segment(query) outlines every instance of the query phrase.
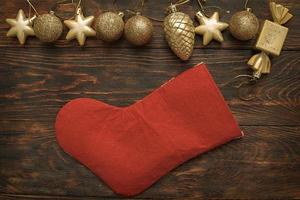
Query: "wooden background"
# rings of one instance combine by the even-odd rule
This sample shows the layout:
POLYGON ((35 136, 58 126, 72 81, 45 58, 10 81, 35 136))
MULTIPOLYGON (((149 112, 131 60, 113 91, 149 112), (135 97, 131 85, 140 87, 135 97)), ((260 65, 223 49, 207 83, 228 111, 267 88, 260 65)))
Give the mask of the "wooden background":
MULTIPOLYGON (((0 13, 0 178, 0 199, 99 199, 116 199, 120 198, 88 170, 63 152, 57 144, 53 127, 57 112, 66 102, 79 97, 89 97, 102 100, 113 105, 122 106, 129 105, 142 98, 169 79, 200 62, 206 62, 211 72, 246 136, 189 161, 165 176, 149 189, 135 198, 140 199, 164 199, 168 198, 183 199, 217 198, 224 199, 279 199, 300 198, 300 28, 300 0, 276 0, 287 6, 295 16, 287 25, 290 30, 281 56, 272 59, 273 65, 271 74, 262 78, 256 86, 257 99, 246 103, 238 99, 234 90, 224 84, 238 74, 250 73, 246 62, 253 53, 252 48, 255 41, 240 42, 232 38, 228 31, 224 32, 225 40, 223 44, 213 42, 204 49, 201 44, 201 37, 197 36, 196 44, 193 56, 188 62, 181 62, 170 51, 164 39, 161 23, 155 22, 155 34, 152 42, 144 48, 134 48, 123 39, 116 43, 109 45, 95 39, 88 39, 86 47, 79 48, 76 41, 66 42, 63 37, 53 44, 44 44, 33 38, 29 39, 25 47, 20 46, 15 38, 5 37, 9 27, 5 22, 5 18, 14 18, 19 8, 28 9, 25 0, 1 0, 0 13)), ((222 12, 222 20, 228 21, 231 15, 243 8, 243 0, 208 0, 207 5, 219 6, 230 13, 222 12)), ((144 15, 159 18, 164 18, 163 10, 168 4, 168 0, 152 0, 146 4, 144 15)), ((96 14, 99 9, 106 10, 112 8, 110 0, 85 0, 86 14, 96 14)), ((267 0, 250 0, 250 5, 260 19, 271 19, 267 0)), ((40 13, 47 12, 55 0, 32 0, 40 13)), ((193 1, 180 9, 192 16, 197 8, 193 1)), ((120 9, 132 8, 135 2, 128 0, 119 0, 120 9)), ((58 12, 70 12, 65 6, 60 6, 58 12)))

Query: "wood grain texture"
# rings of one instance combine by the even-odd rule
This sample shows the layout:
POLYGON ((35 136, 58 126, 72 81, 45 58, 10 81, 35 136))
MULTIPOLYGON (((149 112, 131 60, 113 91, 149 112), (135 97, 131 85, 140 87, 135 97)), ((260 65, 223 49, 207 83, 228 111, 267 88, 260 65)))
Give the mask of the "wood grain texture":
MULTIPOLYGON (((50 199, 71 200, 122 199, 109 189, 106 185, 83 166, 62 151, 56 141, 53 126, 57 112, 64 104, 74 98, 83 97, 95 98, 116 106, 127 106, 141 99, 168 80, 200 62, 205 62, 244 132, 246 137, 231 142, 221 147, 193 159, 173 170, 142 194, 134 199, 300 199, 300 34, 300 2, 296 0, 281 0, 275 1, 288 7, 295 16, 287 25, 290 31, 281 56, 272 59, 273 66, 271 74, 262 78, 253 88, 258 98, 249 102, 241 101, 236 94, 236 90, 225 84, 238 74, 248 74, 252 72, 245 63, 253 54, 252 47, 255 41, 243 43, 232 38, 227 30, 224 34, 226 41, 222 44, 214 42, 204 49, 201 44, 201 38, 197 37, 194 54, 189 62, 181 62, 171 53, 164 39, 161 23, 155 22, 155 35, 152 42, 144 48, 134 48, 123 39, 116 43, 109 45, 94 39, 89 39, 85 48, 78 47, 76 42, 67 42, 62 38, 53 45, 44 44, 31 37, 25 47, 20 47, 16 39, 5 37, 8 27, 4 22, 5 18, 15 16, 19 8, 27 9, 26 1, 21 0, 3 1, 0 7, 0 181, 0 199, 10 200, 23 199, 50 199)), ((230 14, 222 13, 222 20, 227 21, 234 12, 242 9, 243 0, 209 0, 207 4, 220 6, 224 11, 229 10, 230 14)), ((169 1, 148 1, 145 8, 145 15, 162 19, 164 15, 163 11, 169 1)), ((85 0, 88 15, 99 13, 99 9, 103 10, 112 9, 111 0, 85 0)), ((270 18, 267 0, 251 0, 250 5, 260 19, 270 18)), ((32 0, 41 13, 46 12, 54 1, 50 0, 32 0)), ((197 8, 194 0, 192 3, 182 6, 181 10, 192 15, 197 8)), ((123 0, 118 2, 120 8, 124 9, 131 6, 135 1, 123 0)), ((71 15, 63 6, 57 10, 61 14, 71 15)))
MULTIPOLYGON (((242 128, 246 132, 246 136, 189 161, 169 173, 147 191, 136 198, 177 198, 190 197, 215 198, 247 198, 253 193, 259 198, 273 197, 272 198, 294 197, 299 195, 300 161, 300 151, 299 146, 300 140, 299 127, 277 127, 247 126, 242 128)), ((118 198, 103 183, 84 167, 61 151, 54 138, 51 124, 39 124, 45 128, 41 130, 29 130, 26 135, 10 136, 3 136, 1 144, 1 159, 0 163, 2 167, 1 178, 2 192, 8 194, 34 194, 63 196, 67 195, 80 196, 101 196, 118 198)))
POLYGON ((78 49, 53 48, 44 49, 27 49, 21 52, 19 48, 2 50, 3 55, 0 59, 0 66, 6 66, 0 69, 0 82, 3 87, 0 95, 0 99, 4 107, 0 110, 1 116, 5 116, 4 122, 10 127, 12 122, 17 120, 46 121, 53 120, 58 109, 69 100, 79 97, 96 98, 117 106, 127 106, 141 99, 168 80, 200 61, 207 63, 210 71, 223 92, 224 96, 241 125, 299 125, 300 119, 299 109, 300 85, 299 73, 300 53, 296 51, 285 52, 273 61, 272 74, 259 81, 252 92, 257 93, 257 99, 246 103, 237 98, 236 90, 225 84, 237 75, 250 73, 249 67, 245 63, 252 53, 251 51, 231 50, 216 50, 196 49, 192 59, 187 63, 182 63, 167 49, 158 49, 154 51, 146 48, 144 51, 120 49, 117 51, 113 49, 81 49, 79 54, 78 49), (15 59, 19 57, 23 59, 15 59))

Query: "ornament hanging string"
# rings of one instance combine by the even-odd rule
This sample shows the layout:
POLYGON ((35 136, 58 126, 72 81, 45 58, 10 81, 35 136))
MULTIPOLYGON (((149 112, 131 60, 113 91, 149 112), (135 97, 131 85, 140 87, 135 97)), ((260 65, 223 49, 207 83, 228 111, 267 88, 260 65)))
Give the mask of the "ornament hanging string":
MULTIPOLYGON (((203 6, 203 3, 202 5, 201 1, 206 2, 206 0, 197 0, 197 2, 199 6, 201 11, 207 16, 207 11, 212 8, 216 9, 220 11, 224 11, 225 10, 220 7, 216 6, 203 6)), ((170 2, 171 6, 168 7, 167 10, 171 7, 176 6, 174 7, 179 6, 187 3, 191 0, 178 0, 178 1, 174 3, 170 2)), ((155 17, 146 16, 150 19, 154 21, 162 22, 165 20, 154 18, 155 17)))
MULTIPOLYGON (((251 86, 256 84, 260 76, 255 73, 251 74, 253 75, 243 74, 241 74, 236 76, 226 83, 222 85, 224 85, 224 86, 228 85, 232 85, 232 87, 237 89, 237 95, 241 100, 245 101, 249 101, 254 99, 258 96, 257 95, 255 92, 253 95, 254 88, 251 89, 251 92, 248 91, 248 93, 246 97, 244 94, 243 96, 244 92, 242 92, 245 87, 250 85, 251 86)), ((244 4, 244 8, 246 11, 251 12, 251 8, 248 7, 249 0, 245 0, 244 4)), ((200 4, 201 4, 199 0, 197 0, 200 4)), ((200 6, 201 8, 201 5, 200 6)))
POLYGON ((178 0, 177 2, 173 4, 171 0, 171 5, 178 6, 188 3, 190 0, 178 0))
POLYGON ((199 4, 200 9, 204 14, 205 12, 203 4, 202 6, 201 0, 197 0, 198 6, 199 4))
MULTIPOLYGON (((134 9, 126 9, 126 13, 127 12, 133 15, 138 14, 142 14, 144 9, 145 1, 147 0, 140 0, 136 5, 134 9)), ((154 21, 161 22, 165 21, 164 20, 156 18, 146 15, 144 16, 154 21)), ((114 0, 115 3, 116 0, 114 0)))
POLYGON ((39 14, 35 7, 31 2, 30 0, 27 0, 27 2, 29 5, 29 19, 31 14, 31 10, 32 8, 38 17, 39 15, 39 14))
MULTIPOLYGON (((145 2, 147 0, 140 0, 138 4, 136 6, 134 10, 128 9, 126 11, 132 14, 141 13, 142 13, 144 8, 145 2)), ((174 7, 179 6, 187 3, 191 0, 178 0, 178 1, 174 3, 170 2, 171 6, 176 6, 174 7)), ((165 20, 156 18, 149 16, 145 16, 148 18, 154 21, 161 22, 165 22, 163 21, 165 20)), ((170 6, 167 8, 170 9, 170 6)), ((116 2, 116 0, 113 1, 116 2)))
POLYGON ((136 4, 135 8, 136 12, 138 12, 143 13, 145 2, 147 0, 141 0, 136 4))
POLYGON ((32 9, 29 3, 27 1, 28 5, 28 18, 32 17, 31 16, 32 9))
POLYGON ((77 4, 76 5, 74 15, 69 18, 65 19, 64 17, 57 15, 55 12, 58 6, 59 5, 64 3, 71 2, 73 4, 75 3, 74 0, 62 0, 58 1, 51 7, 50 12, 51 12, 55 13, 55 15, 61 19, 62 20, 71 20, 75 18, 78 13, 79 15, 78 11, 80 7, 81 8, 83 4, 83 0, 78 0, 77 4))
POLYGON ((206 0, 197 0, 197 3, 200 8, 200 11, 207 17, 209 17, 208 13, 207 15, 209 9, 216 9, 220 11, 220 12, 225 11, 225 10, 218 6, 204 6, 203 3, 200 2, 202 2, 206 3, 206 0))
MULTIPOLYGON (((140 5, 137 5, 135 10, 137 11, 130 10, 132 9, 127 9, 126 11, 132 14, 136 14, 138 11, 138 9, 142 10, 139 12, 143 12, 144 6, 146 0, 140 0, 140 5)), ((170 2, 171 6, 168 6, 167 9, 168 10, 171 8, 169 7, 174 7, 182 5, 187 3, 191 0, 178 0, 178 1, 174 3, 170 2)), ((156 18, 149 16, 145 16, 148 18, 154 21, 161 22, 165 22, 163 21, 165 20, 156 18)), ((113 0, 115 1, 117 0, 113 0)))
POLYGON ((32 8, 29 3, 28 10, 28 18, 32 18, 31 17, 32 8))
MULTIPOLYGON (((250 85, 254 85, 256 84, 258 79, 253 76, 254 75, 241 74, 236 76, 222 86, 233 85, 231 86, 237 89, 237 95, 241 100, 245 101, 249 101, 254 99, 258 96, 257 95, 256 93, 252 95, 247 95, 247 96, 242 95, 242 90, 245 86, 250 85), (240 78, 246 79, 244 78, 248 79, 241 82, 237 80, 242 79, 240 78), (234 84, 237 83, 238 81, 238 84, 234 84)), ((253 93, 251 92, 249 92, 249 94, 253 93)), ((254 90, 252 87, 252 91, 254 90)))
MULTIPOLYGON (((288 12, 290 10, 281 5, 271 2, 270 5, 271 14, 272 14, 274 22, 266 20, 261 30, 260 34, 256 43, 255 48, 261 50, 261 52, 257 54, 252 56, 247 63, 253 71, 251 75, 240 75, 233 78, 231 82, 236 80, 242 77, 248 78, 248 80, 242 82, 235 87, 239 89, 238 90, 239 98, 246 101, 253 100, 256 96, 256 95, 249 97, 244 97, 240 94, 241 88, 247 85, 252 85, 256 83, 258 79, 260 79, 263 74, 269 74, 271 70, 271 61, 268 54, 279 56, 285 39, 287 34, 288 29, 280 25, 285 23, 291 19, 294 16, 288 12), (273 32, 275 33, 271 36, 268 32, 273 32), (277 42, 273 43, 270 43, 271 40, 277 42), (277 29, 281 31, 275 31, 273 31, 277 29)), ((245 5, 246 10, 249 11, 250 8, 246 8, 249 0, 246 0, 245 5)))
POLYGON ((248 7, 249 0, 246 0, 244 6, 245 11, 246 10, 250 9, 250 10, 252 9, 248 7))
POLYGON ((145 1, 147 0, 139 0, 137 4, 135 5, 134 9, 126 9, 127 12, 134 15, 138 14, 142 14, 144 9, 145 1))
MULTIPOLYGON (((120 10, 120 9, 117 3, 117 0, 113 0, 112 3, 112 8, 113 12, 118 13, 123 12, 121 11, 120 10)), ((100 13, 104 12, 108 12, 111 10, 109 8, 103 9, 103 10, 98 7, 97 9, 98 9, 100 13)))
MULTIPOLYGON (((167 11, 171 9, 170 8, 182 5, 187 3, 191 0, 178 0, 178 1, 174 3, 173 4, 171 0, 170 2, 170 6, 167 7, 167 11)), ((148 18, 154 21, 161 22, 165 22, 163 21, 165 20, 156 18, 149 16, 145 16, 148 18)))
POLYGON ((117 0, 113 0, 113 10, 116 12, 120 12, 120 9, 117 3, 117 0))
POLYGON ((167 7, 167 12, 173 11, 176 10, 176 7, 179 6, 183 5, 189 2, 191 0, 179 0, 174 3, 173 4, 172 0, 170 2, 170 6, 167 7))

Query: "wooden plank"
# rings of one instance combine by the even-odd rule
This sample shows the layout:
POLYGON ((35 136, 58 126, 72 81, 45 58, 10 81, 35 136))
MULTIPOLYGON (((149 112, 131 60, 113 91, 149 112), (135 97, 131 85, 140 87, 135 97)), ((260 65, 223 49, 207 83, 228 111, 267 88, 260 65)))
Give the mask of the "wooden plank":
MULTIPOLYGON (((123 39, 114 44, 105 44, 95 39, 89 39, 85 48, 78 48, 76 42, 65 42, 64 36, 53 44, 44 44, 31 37, 24 49, 20 47, 16 39, 5 37, 9 27, 3 20, 8 17, 14 18, 19 8, 27 9, 26 1, 21 0, 3 1, 0 8, 0 106, 0 199, 10 200, 21 199, 54 199, 67 200, 122 199, 113 192, 106 185, 83 166, 63 152, 57 144, 53 126, 58 109, 71 99, 82 97, 95 98, 117 106, 127 106, 143 98, 166 81, 199 62, 206 62, 226 100, 246 135, 244 138, 236 140, 187 162, 166 175, 149 189, 134 199, 213 199, 300 199, 300 76, 299 72, 300 42, 300 2, 296 0, 285 0, 275 1, 288 7, 295 16, 286 26, 290 28, 282 56, 272 59, 273 65, 271 74, 262 78, 254 88, 258 98, 247 103, 238 99, 234 89, 225 84, 235 76, 251 72, 245 63, 254 52, 250 51, 255 41, 240 42, 231 37, 228 30, 224 32, 225 42, 221 44, 214 42, 204 48, 201 44, 201 37, 197 36, 194 55, 189 62, 180 62, 170 51, 165 40, 160 22, 154 22, 155 30, 153 41, 144 48, 134 48, 123 39)), ((243 0, 233 0, 227 1, 209 0, 207 6, 220 6, 222 21, 228 21, 232 14, 243 8, 243 0)), ((144 15, 164 19, 164 8, 168 5, 168 1, 147 1, 144 15)), ((249 5, 260 20, 271 19, 267 1, 251 0, 249 5)), ((101 10, 112 9, 111 0, 86 0, 87 15, 96 14, 101 10)), ((50 0, 31 0, 37 7, 40 13, 46 12, 54 2, 50 0)), ((196 8, 196 1, 179 8, 193 17, 196 8)), ((123 0, 118 2, 120 9, 132 8, 133 1, 123 0)), ((58 14, 73 15, 63 6, 58 9, 58 14)))
MULTIPOLYGON (((8 38, 5 36, 9 27, 4 20, 6 18, 14 18, 19 8, 26 10, 29 9, 24 0, 15 0, 13 1, 6 1, 2 3, 0 13, 2 17, 0 20, 0 47, 20 47, 17 40, 14 38, 8 38)), ((286 50, 300 50, 300 45, 299 41, 300 33, 300 28, 296 28, 300 26, 300 13, 296 11, 300 9, 300 2, 296 0, 281 0, 277 2, 288 7, 295 16, 287 25, 290 29, 284 48, 286 50)), ((225 42, 221 44, 214 42, 204 48, 209 49, 252 49, 255 42, 255 40, 247 42, 241 42, 233 38, 228 30, 224 32, 225 42)), ((221 12, 222 20, 228 22, 230 18, 234 13, 243 9, 243 2, 240 0, 230 0, 230 4, 226 1, 211 0, 206 4, 209 6, 217 6, 221 8, 221 12)), ((147 16, 163 19, 165 17, 164 10, 168 5, 167 1, 163 1, 159 2, 155 1, 148 1, 144 10, 144 14, 147 16)), ((65 47, 76 47, 78 46, 76 41, 68 42, 64 39, 67 30, 65 27, 65 31, 62 37, 52 45, 43 44, 34 38, 29 38, 26 46, 31 48, 38 47, 46 47, 50 46, 65 47)), ((268 1, 252 0, 249 5, 253 8, 253 12, 257 15, 261 22, 266 19, 271 19, 268 3, 268 1)), ((165 40, 161 22, 154 21, 155 29, 154 37, 152 42, 145 47, 147 48, 169 48, 165 40)), ((99 13, 99 9, 104 10, 112 9, 111 1, 89 0, 86 3, 86 9, 87 15, 96 15, 99 13)), ((86 48, 93 47, 116 48, 133 48, 124 38, 116 43, 114 44, 106 44, 98 40, 92 38, 87 41, 86 48)), ((37 9, 41 13, 47 12, 54 2, 50 0, 42 0, 40 1, 33 1, 36 5, 37 9)), ((199 9, 195 0, 193 2, 179 8, 183 11, 187 13, 193 18, 195 12, 199 9)), ((127 1, 118 1, 119 6, 122 10, 133 7, 131 1, 125 0, 127 1)), ((60 15, 64 14, 69 17, 73 14, 63 6, 57 11, 60 15)), ((201 36, 197 36, 196 39, 195 48, 203 48, 201 36)), ((199 23, 195 21, 195 26, 199 23)))
MULTIPOLYGON (((0 200, 18 200, 22 199, 23 200, 54 200, 52 199, 59 200, 99 200, 103 199, 108 200, 106 199, 113 200, 128 200, 133 199, 137 200, 141 199, 146 200, 152 200, 153 198, 140 198, 134 197, 136 198, 115 197, 90 197, 86 196, 82 197, 74 196, 63 196, 45 195, 24 195, 10 194, 0 194, 0 200)), ((162 200, 166 199, 164 198, 155 198, 157 200, 161 199, 162 200)), ((171 198, 175 200, 177 198, 171 198)), ((191 198, 187 198, 187 200, 189 199, 191 198)))
MULTIPOLYGON (((223 199, 242 198, 267 198, 274 199, 299 197, 300 180, 300 155, 299 148, 300 142, 299 127, 280 127, 246 126, 241 128, 247 133, 244 138, 235 140, 221 147, 195 158, 180 166, 165 176, 145 192, 136 198, 185 198, 189 197, 200 198, 219 198, 223 199)), ((119 198, 108 187, 88 170, 64 153, 57 145, 51 123, 45 124, 39 124, 36 128, 28 129, 22 134, 15 136, 9 135, 0 137, 0 163, 1 167, 0 176, 0 193, 11 194, 33 194, 45 196, 50 195, 60 196, 95 197, 104 197, 119 198)))
MULTIPOLYGON (((57 196, 35 195, 25 195, 7 194, 0 194, 0 200, 21 200, 19 199, 26 200, 54 200, 52 199, 59 200, 97 200, 101 199, 120 200, 128 200, 133 198, 125 198, 119 197, 121 198, 109 197, 86 197, 66 196, 57 196)), ((134 199, 138 199, 140 198, 136 198, 134 199)), ((143 199, 145 199, 144 197, 143 199)))
POLYGON ((83 49, 78 55, 78 50, 74 49, 65 50, 60 48, 36 49, 29 48, 25 50, 17 48, 2 50, 0 60, 0 84, 2 85, 0 97, 2 109, 0 111, 1 116, 6 116, 0 120, 2 130, 7 131, 16 124, 23 121, 53 121, 60 107, 71 99, 82 97, 95 98, 116 106, 127 106, 141 99, 168 80, 199 62, 204 61, 211 72, 237 119, 241 125, 299 125, 300 119, 300 109, 299 89, 300 85, 299 72, 299 59, 300 53, 292 51, 285 52, 279 57, 273 60, 272 73, 259 80, 252 93, 257 93, 257 99, 248 102, 242 101, 237 97, 236 89, 225 84, 238 74, 247 74, 251 72, 245 62, 253 52, 232 50, 228 51, 221 50, 217 51, 197 49, 192 59, 186 63, 180 62, 169 50, 165 49, 138 51, 130 51, 122 49, 83 49))

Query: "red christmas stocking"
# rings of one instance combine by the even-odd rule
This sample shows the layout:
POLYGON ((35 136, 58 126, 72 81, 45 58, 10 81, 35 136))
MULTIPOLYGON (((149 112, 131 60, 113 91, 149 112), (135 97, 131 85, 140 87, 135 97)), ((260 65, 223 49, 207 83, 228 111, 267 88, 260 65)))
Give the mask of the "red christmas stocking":
POLYGON ((200 154, 238 137, 242 134, 238 126, 207 69, 205 65, 201 64, 172 79, 139 102, 124 108, 112 106, 96 100, 83 98, 71 101, 62 108, 57 117, 56 126, 57 139, 63 150, 78 160, 96 174, 118 194, 129 196, 135 195, 143 191, 172 169, 184 162, 200 154))

